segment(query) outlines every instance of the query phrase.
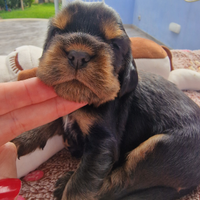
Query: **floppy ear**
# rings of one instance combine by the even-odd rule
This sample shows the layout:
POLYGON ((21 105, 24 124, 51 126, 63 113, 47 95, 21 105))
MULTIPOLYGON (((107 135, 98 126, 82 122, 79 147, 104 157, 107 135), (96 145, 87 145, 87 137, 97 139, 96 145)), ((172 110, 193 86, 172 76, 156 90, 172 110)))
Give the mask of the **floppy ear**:
POLYGON ((51 43, 53 36, 54 38, 56 34, 60 34, 61 32, 61 30, 56 27, 53 26, 52 19, 49 23, 49 27, 47 33, 46 39, 44 43, 43 49, 43 53, 42 55, 44 54, 49 47, 51 43))
POLYGON ((120 91, 119 93, 119 97, 121 97, 126 94, 132 91, 136 88, 138 81, 138 75, 135 62, 134 61, 131 55, 130 58, 125 67, 125 68, 122 73, 121 72, 119 78, 121 85, 120 91))

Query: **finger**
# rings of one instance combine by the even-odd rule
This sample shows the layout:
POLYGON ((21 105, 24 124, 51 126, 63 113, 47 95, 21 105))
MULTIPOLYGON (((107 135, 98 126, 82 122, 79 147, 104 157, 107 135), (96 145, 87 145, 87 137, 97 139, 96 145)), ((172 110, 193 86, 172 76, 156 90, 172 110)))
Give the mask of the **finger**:
POLYGON ((85 105, 67 101, 63 99, 60 97, 56 97, 54 98, 46 101, 39 104, 37 104, 21 108, 8 113, 2 116, 0 116, 0 125, 1 129, 0 136, 0 145, 1 145, 11 140, 22 133, 29 130, 50 122, 60 117, 68 114, 81 107, 85 105))
POLYGON ((53 89, 53 88, 47 86, 43 83, 37 78, 36 77, 34 78, 29 79, 22 81, 5 83, 1 83, 0 86, 0 103, 1 101, 0 108, 0 115, 4 114, 16 109, 29 105, 45 101, 54 97, 57 96, 53 89))
POLYGON ((16 146, 12 143, 9 142, 1 146, 0 147, 0 170, 1 174, 0 175, 0 179, 9 178, 17 178, 16 161, 17 155, 17 151, 16 146))

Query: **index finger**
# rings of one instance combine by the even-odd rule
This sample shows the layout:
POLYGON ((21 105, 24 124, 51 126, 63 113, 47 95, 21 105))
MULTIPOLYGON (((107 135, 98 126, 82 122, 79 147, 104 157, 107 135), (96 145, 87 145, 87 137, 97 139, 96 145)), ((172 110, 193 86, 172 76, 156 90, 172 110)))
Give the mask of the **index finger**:
POLYGON ((51 87, 47 86, 38 79, 38 78, 34 77, 34 78, 16 82, 2 83, 0 85, 0 103, 1 101, 0 108, 0 115, 10 112, 11 110, 15 110, 19 108, 34 104, 45 101, 52 98, 56 97, 57 95, 51 87))

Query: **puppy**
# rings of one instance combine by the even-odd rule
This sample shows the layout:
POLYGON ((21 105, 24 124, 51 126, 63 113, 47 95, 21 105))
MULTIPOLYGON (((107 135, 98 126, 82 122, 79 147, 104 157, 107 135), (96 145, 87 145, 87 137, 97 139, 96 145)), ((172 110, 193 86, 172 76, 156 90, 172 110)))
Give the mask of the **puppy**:
POLYGON ((56 17, 51 20, 46 41, 44 47, 44 51, 36 75, 46 84, 53 87, 58 95, 68 100, 78 102, 88 102, 87 106, 53 122, 25 133, 18 137, 14 141, 18 148, 19 156, 29 153, 38 147, 43 148, 47 140, 55 134, 62 134, 67 147, 74 156, 81 157, 81 161, 76 171, 67 173, 58 180, 54 194, 57 199, 68 200, 118 199, 149 200, 172 200, 178 198, 187 193, 200 184, 200 108, 182 92, 171 83, 159 76, 142 72, 137 72, 135 64, 131 54, 130 41, 124 29, 119 16, 114 10, 102 3, 86 3, 75 1, 62 10, 56 17))

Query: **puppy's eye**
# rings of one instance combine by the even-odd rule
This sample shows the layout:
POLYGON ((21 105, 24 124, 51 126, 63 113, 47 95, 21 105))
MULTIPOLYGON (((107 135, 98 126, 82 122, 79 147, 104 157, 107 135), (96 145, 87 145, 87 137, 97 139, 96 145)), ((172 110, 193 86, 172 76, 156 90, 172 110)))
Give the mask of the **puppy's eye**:
POLYGON ((115 50, 120 50, 121 48, 121 40, 119 39, 112 39, 111 42, 112 48, 115 50))
POLYGON ((114 49, 120 50, 120 47, 117 43, 113 43, 112 45, 114 49))

